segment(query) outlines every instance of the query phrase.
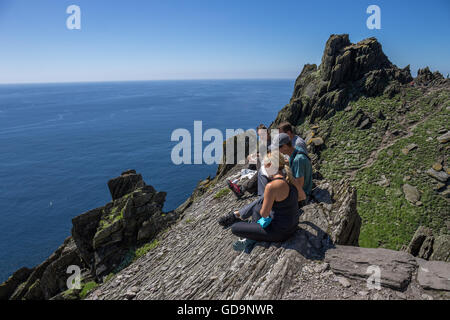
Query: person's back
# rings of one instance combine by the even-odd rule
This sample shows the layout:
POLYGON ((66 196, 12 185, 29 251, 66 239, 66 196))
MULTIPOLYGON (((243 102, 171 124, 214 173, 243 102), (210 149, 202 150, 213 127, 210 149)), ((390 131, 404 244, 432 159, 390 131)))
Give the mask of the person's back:
POLYGON ((275 177, 266 186, 264 197, 246 206, 245 212, 241 217, 245 219, 251 215, 252 219, 252 223, 242 222, 237 222, 232 225, 232 233, 238 236, 258 241, 282 242, 286 240, 294 233, 297 228, 298 222, 298 192, 295 186, 290 183, 283 177, 275 177), (261 213, 264 209, 264 200, 272 199, 273 203, 271 207, 268 216, 272 219, 268 226, 263 228, 258 224, 258 220, 262 217, 261 213))
POLYGON ((285 232, 289 233, 297 228, 298 222, 298 192, 295 186, 289 183, 284 179, 280 179, 280 182, 284 184, 284 188, 288 187, 288 192, 286 197, 285 194, 287 193, 281 192, 279 193, 284 199, 280 201, 274 201, 272 208, 271 216, 273 220, 272 223, 275 229, 285 232))
POLYGON ((306 152, 304 153, 308 153, 307 149, 307 145, 304 139, 297 135, 295 135, 292 141, 293 146, 296 147, 301 147, 306 152))
POLYGON ((303 189, 307 196, 311 195, 312 183, 312 167, 311 162, 306 153, 302 148, 296 147, 294 152, 291 156, 290 161, 290 166, 293 174, 295 178, 299 178, 303 177, 304 179, 303 189))

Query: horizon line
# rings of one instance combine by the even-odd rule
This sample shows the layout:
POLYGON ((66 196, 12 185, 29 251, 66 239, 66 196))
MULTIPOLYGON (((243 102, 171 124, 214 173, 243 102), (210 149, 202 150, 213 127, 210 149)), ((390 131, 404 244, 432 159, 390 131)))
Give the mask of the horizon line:
POLYGON ((243 80, 294 80, 298 77, 291 78, 283 77, 276 77, 268 78, 262 78, 191 78, 169 79, 157 79, 135 80, 94 80, 88 81, 90 80, 70 81, 60 81, 38 82, 0 82, 0 85, 28 85, 51 84, 77 84, 100 83, 111 83, 132 82, 136 82, 169 81, 208 81, 243 80))

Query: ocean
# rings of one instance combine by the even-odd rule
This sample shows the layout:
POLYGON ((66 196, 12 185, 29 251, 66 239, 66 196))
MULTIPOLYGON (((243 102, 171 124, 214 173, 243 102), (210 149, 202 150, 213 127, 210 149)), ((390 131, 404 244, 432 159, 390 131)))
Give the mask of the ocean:
POLYGON ((225 129, 247 129, 254 128, 261 123, 268 125, 274 120, 278 112, 289 100, 293 90, 294 80, 193 80, 189 81, 158 81, 52 84, 0 85, 0 283, 6 280, 14 271, 23 266, 33 267, 43 261, 70 235, 72 218, 82 213, 111 201, 107 181, 128 169, 133 169, 142 174, 146 183, 168 193, 163 211, 170 211, 185 201, 199 181, 216 172, 217 165, 174 165, 171 160, 171 150, 178 142, 171 142, 171 133, 178 128, 185 128, 193 134, 194 121, 202 121, 203 132, 210 128, 218 128, 225 135, 225 129))

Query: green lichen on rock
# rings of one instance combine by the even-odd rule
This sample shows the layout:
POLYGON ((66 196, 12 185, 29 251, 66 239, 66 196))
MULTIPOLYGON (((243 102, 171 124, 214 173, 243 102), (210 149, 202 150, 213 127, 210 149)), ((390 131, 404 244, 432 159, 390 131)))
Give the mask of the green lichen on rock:
POLYGON ((214 195, 214 198, 217 199, 221 198, 228 194, 230 191, 230 189, 228 188, 223 188, 214 195))
POLYGON ((116 223, 124 219, 124 212, 128 204, 128 200, 125 201, 120 202, 109 210, 105 209, 103 211, 102 216, 97 229, 97 235, 106 229, 110 228, 112 226, 116 223))
POLYGON ((79 295, 81 299, 83 299, 94 289, 99 285, 95 282, 93 280, 82 285, 81 291, 79 295))
POLYGON ((69 289, 61 293, 61 297, 65 300, 79 300, 80 298, 80 290, 73 289, 69 289))
POLYGON ((134 260, 136 260, 141 257, 148 253, 150 251, 157 247, 159 245, 159 241, 156 239, 149 243, 148 243, 135 250, 135 256, 134 260))
POLYGON ((105 283, 111 280, 115 275, 116 274, 112 272, 106 276, 103 281, 105 283))

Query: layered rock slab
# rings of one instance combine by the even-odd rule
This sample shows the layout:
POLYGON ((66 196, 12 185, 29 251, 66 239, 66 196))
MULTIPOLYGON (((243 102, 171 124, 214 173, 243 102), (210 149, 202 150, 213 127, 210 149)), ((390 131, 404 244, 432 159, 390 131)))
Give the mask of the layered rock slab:
POLYGON ((398 290, 403 290, 408 286, 411 281, 413 272, 418 267, 414 257, 409 253, 380 248, 364 248, 348 246, 337 246, 336 248, 328 250, 325 256, 325 261, 329 263, 331 270, 335 273, 349 278, 366 281, 373 273, 371 266, 379 268, 380 272, 380 285, 386 287, 398 290))
POLYGON ((425 289, 440 290, 450 291, 450 264, 445 262, 439 261, 428 261, 418 258, 416 258, 419 267, 417 275, 417 280, 420 285, 425 289))

